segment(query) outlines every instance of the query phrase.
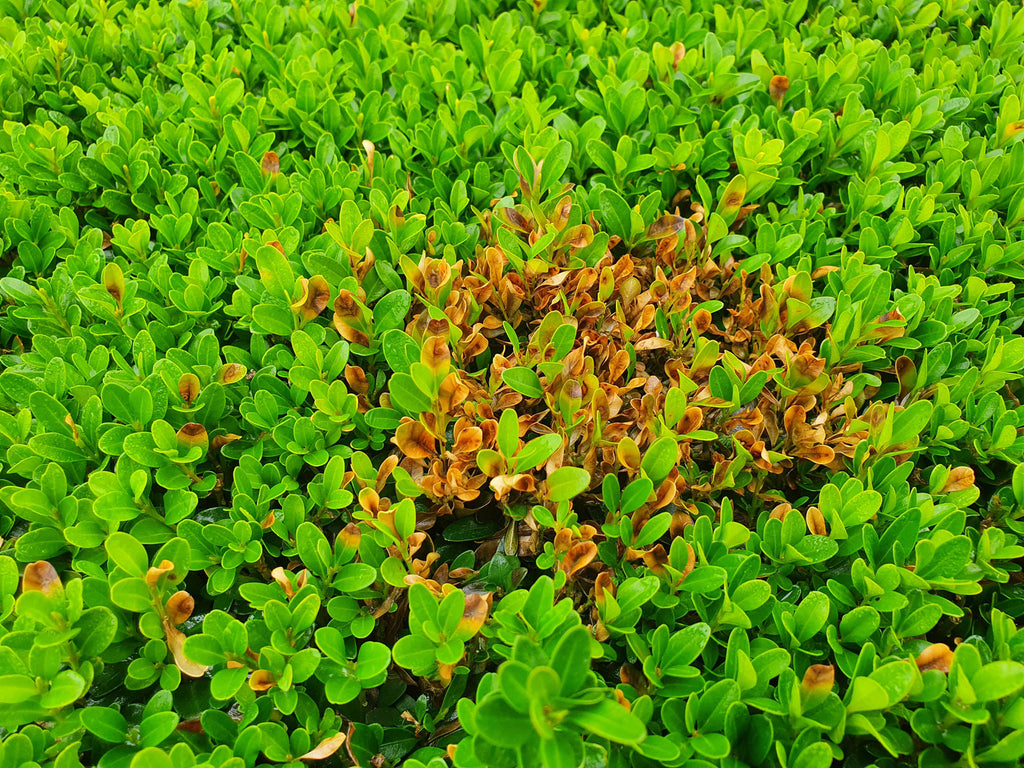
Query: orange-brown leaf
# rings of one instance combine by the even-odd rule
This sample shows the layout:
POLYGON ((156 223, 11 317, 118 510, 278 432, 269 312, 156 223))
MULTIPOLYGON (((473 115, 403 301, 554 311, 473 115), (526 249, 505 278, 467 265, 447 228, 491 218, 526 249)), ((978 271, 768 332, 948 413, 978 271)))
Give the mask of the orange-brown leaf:
POLYGON ((931 644, 919 655, 915 661, 918 668, 921 672, 932 670, 938 670, 944 673, 948 674, 953 660, 953 653, 949 647, 944 643, 931 644))
POLYGON ((186 450, 195 446, 199 446, 205 450, 209 445, 209 439, 207 431, 203 425, 196 423, 190 422, 181 427, 177 433, 177 437, 179 448, 186 450))
POLYGON ((424 459, 435 455, 435 439, 420 422, 409 419, 400 424, 392 441, 408 458, 419 459, 424 459))
POLYGON ((195 604, 193 597, 186 591, 178 591, 173 594, 166 603, 165 610, 168 620, 175 626, 182 624, 192 615, 195 604))
POLYGON ((146 575, 145 580, 149 586, 155 586, 163 575, 174 573, 174 562, 164 559, 158 565, 149 568, 146 575))
POLYGON ((181 398, 185 403, 186 407, 191 407, 193 402, 197 399, 200 393, 200 382, 197 376, 192 373, 185 373, 180 378, 178 384, 178 392, 181 398))
POLYGON ((186 636, 178 629, 164 621, 164 627, 166 643, 173 656, 176 665, 184 675, 194 678, 202 677, 210 667, 193 662, 184 654, 183 647, 186 636))
POLYGON ((323 760, 333 755, 341 747, 345 740, 345 734, 339 732, 333 736, 323 740, 314 748, 299 757, 300 760, 323 760))
POLYGON ((769 93, 773 101, 780 105, 790 86, 790 82, 788 77, 781 75, 777 75, 772 77, 769 83, 769 93))
POLYGON ((279 157, 276 152, 268 151, 264 153, 261 162, 261 168, 264 174, 277 174, 280 170, 280 162, 279 157))
POLYGON ((446 376, 450 366, 451 354, 445 339, 440 336, 429 336, 424 342, 421 352, 421 363, 427 367, 436 377, 446 376))
POLYGON ((835 676, 835 669, 832 665, 814 664, 809 667, 805 672, 801 686, 805 693, 825 693, 830 692, 834 684, 835 676))
POLYGON ((243 365, 236 363, 227 363, 219 368, 216 378, 217 382, 223 385, 228 385, 241 380, 247 375, 247 368, 243 365))
POLYGON ((975 474, 972 468, 961 466, 952 469, 942 489, 941 493, 951 493, 965 490, 974 486, 975 480, 975 474))
POLYGON ((284 568, 279 566, 272 570, 271 575, 275 582, 282 587, 285 592, 287 597, 290 598, 294 596, 294 589, 290 581, 284 568))
POLYGON ((330 288, 325 278, 320 275, 316 275, 309 279, 301 278, 300 281, 302 292, 298 300, 291 305, 291 310, 301 317, 304 322, 308 322, 317 317, 330 303, 330 288))
POLYGON ((458 626, 459 632, 468 639, 476 635, 486 620, 490 609, 489 595, 477 593, 470 593, 466 595, 464 612, 458 626))
POLYGON ((576 573, 584 568, 592 562, 596 557, 598 553, 597 545, 591 541, 581 542, 571 547, 564 557, 560 567, 570 578, 576 573))
POLYGON ((24 572, 22 584, 22 592, 39 591, 48 596, 58 590, 62 589, 62 583, 56 570, 50 563, 40 560, 27 565, 24 572))
POLYGON ((835 460, 835 454, 832 448, 824 445, 817 445, 801 451, 798 455, 818 465, 827 465, 831 463, 835 460))
POLYGON ((253 672, 250 677, 248 683, 250 689, 256 692, 260 692, 268 690, 277 684, 272 674, 268 671, 260 669, 253 672))
POLYGON ((826 523, 823 515, 818 507, 810 507, 806 514, 806 520, 808 531, 813 535, 817 535, 828 536, 828 531, 826 523))

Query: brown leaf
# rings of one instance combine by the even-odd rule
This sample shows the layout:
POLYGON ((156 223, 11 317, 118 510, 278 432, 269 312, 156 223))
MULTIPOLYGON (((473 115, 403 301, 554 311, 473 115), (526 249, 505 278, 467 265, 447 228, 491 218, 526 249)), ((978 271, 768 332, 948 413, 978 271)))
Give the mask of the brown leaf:
POLYGON ((819 465, 827 465, 832 463, 835 459, 835 454, 832 448, 822 445, 818 445, 802 450, 797 455, 819 465))
POLYGON ((564 571, 570 578, 576 573, 584 568, 592 562, 596 557, 598 553, 597 545, 591 541, 581 542, 571 547, 560 565, 560 569, 564 571))
POLYGON ((571 228, 563 234, 563 242, 568 245, 574 248, 584 248, 588 246, 593 242, 594 236, 593 230, 588 225, 582 224, 571 228))
POLYGON ((685 409, 684 415, 679 425, 678 432, 683 435, 691 433, 699 429, 703 422, 703 412, 701 408, 696 406, 690 406, 685 409))
POLYGON ((702 334, 710 328, 712 323, 712 315, 707 309, 698 309, 695 313, 691 322, 698 334, 702 334))
POLYGON ((102 277, 106 290, 115 300, 120 307, 125 295, 125 282, 122 270, 116 262, 108 262, 103 270, 102 277))
POLYGON ((486 620, 490 609, 490 594, 485 595, 480 593, 470 593, 466 595, 464 612, 458 626, 459 631, 468 639, 476 635, 486 620))
POLYGON ((620 441, 616 449, 616 453, 620 463, 629 471, 635 471, 639 470, 641 463, 641 455, 638 447, 635 441, 628 437, 620 441))
POLYGON ((425 288, 429 289, 431 293, 436 293, 439 289, 448 285, 452 278, 452 270, 450 265, 443 259, 432 259, 426 259, 421 270, 423 277, 425 288))
POLYGON ((280 566, 278 566, 271 571, 271 575, 275 582, 280 585, 289 599, 294 596, 294 589, 290 581, 284 568, 280 566))
POLYGON ((209 445, 209 438, 205 427, 201 424, 190 422, 181 427, 177 433, 177 437, 179 449, 187 450, 195 446, 199 446, 205 450, 209 445))
POLYGON ((354 523, 350 522, 338 533, 336 540, 336 546, 340 545, 342 549, 354 551, 358 549, 361 539, 361 532, 358 526, 354 523))
POLYGON ((365 325, 364 308, 352 292, 342 288, 334 303, 334 314, 333 323, 336 330, 346 341, 364 346, 369 346, 369 337, 363 327, 365 325))
POLYGON ((192 615, 195 604, 193 597, 186 591, 177 591, 168 600, 165 607, 167 618, 172 624, 176 626, 182 624, 192 615))
POLYGON ((903 397, 910 393, 916 387, 918 376, 918 372, 915 364, 908 356, 902 355, 897 358, 895 365, 896 374, 900 387, 900 396, 903 397))
POLYGON ((260 692, 268 690, 276 685, 277 683, 272 674, 268 671, 260 669, 253 672, 250 677, 248 683, 249 688, 256 692, 260 692))
POLYGON ((915 661, 918 668, 921 672, 932 670, 938 670, 944 673, 948 674, 953 658, 953 653, 946 643, 931 644, 919 655, 915 661))
POLYGON ((616 593, 615 585, 610 571, 605 570, 600 572, 595 580, 594 589, 594 596, 595 602, 599 609, 604 607, 607 599, 607 595, 614 597, 616 593))
POLYGON ((527 474, 518 474, 514 475, 499 475, 491 479, 490 486, 495 494, 495 500, 500 501, 512 491, 525 492, 532 492, 536 490, 536 480, 533 475, 527 474))
POLYGON ((470 389, 465 385, 461 381, 457 372, 453 371, 445 377, 440 386, 438 394, 438 403, 445 413, 453 413, 456 407, 463 403, 469 395, 470 389))
POLYGON ((674 235, 684 230, 685 226, 685 218, 675 215, 664 215, 649 226, 646 232, 646 236, 651 239, 660 239, 674 235))
POLYGON ((806 514, 806 520, 808 531, 813 535, 828 536, 828 531, 826 523, 823 515, 818 507, 810 507, 806 514))
POLYGON ((769 94, 773 101, 781 108, 781 104, 790 86, 790 82, 788 77, 781 75, 777 75, 772 77, 769 83, 769 94))
POLYGON ((318 316, 330 303, 330 288, 325 278, 320 275, 316 275, 309 279, 301 278, 300 282, 302 289, 302 293, 299 299, 291 305, 291 309, 302 318, 303 322, 309 322, 318 316))
POLYGON ((637 351, 648 351, 660 349, 668 349, 674 346, 672 340, 659 338, 655 336, 651 336, 635 343, 633 348, 637 351))
POLYGON ((365 395, 369 393, 369 381, 362 367, 350 365, 346 365, 344 372, 345 380, 354 392, 358 394, 365 395))
POLYGON ((165 559, 160 562, 158 566, 150 567, 147 572, 145 579, 148 585, 152 587, 156 585, 162 576, 173 573, 174 569, 174 562, 165 559))
POLYGON ((392 441, 407 457, 415 459, 425 459, 435 455, 435 439, 420 422, 409 419, 399 425, 392 441))
POLYGON ((334 755, 345 741, 345 734, 339 732, 333 736, 322 741, 314 748, 299 757, 302 760, 322 760, 334 755))
POLYGON ((219 368, 216 378, 217 382, 223 385, 228 385, 239 381, 245 377, 248 372, 246 366, 236 363, 227 363, 219 368))
POLYGON ((680 63, 684 58, 686 53, 685 45, 679 41, 675 41, 669 48, 673 55, 673 70, 678 72, 678 67, 680 63))
POLYGON ((280 170, 280 164, 279 157, 276 152, 268 151, 264 153, 261 162, 261 168, 264 174, 276 175, 280 170))
POLYGON ((961 466, 952 469, 942 489, 941 493, 946 494, 965 490, 974 486, 975 480, 975 474, 972 468, 961 466))
POLYGON ((616 688, 615 693, 616 699, 618 704, 624 708, 627 712, 631 712, 631 704, 624 694, 620 689, 616 688))
POLYGON ((49 596, 62 588, 62 583, 56 570, 50 563, 40 560, 27 565, 24 572, 22 584, 22 592, 41 591, 45 595, 49 596))
POLYGON ((180 378, 178 384, 178 392, 181 398, 185 403, 186 407, 191 407, 193 402, 197 399, 200 393, 200 382, 197 376, 192 373, 185 373, 180 378))
POLYGON ((225 445, 235 441, 241 439, 241 435, 230 433, 228 434, 215 436, 211 442, 211 450, 217 451, 225 445))
POLYGON ((186 636, 179 630, 165 621, 164 626, 166 642, 175 660, 176 665, 184 675, 195 678, 202 677, 210 667, 195 663, 183 653, 183 647, 186 636))
POLYGON ((374 169, 375 145, 368 140, 363 139, 362 144, 367 156, 367 167, 369 179, 372 183, 374 169))
POLYGON ((446 376, 450 366, 451 354, 445 339, 440 336, 429 336, 424 342, 421 352, 420 362, 424 365, 436 376, 446 376))
POLYGON ((826 693, 832 690, 835 678, 835 668, 831 665, 814 664, 807 669, 804 675, 801 687, 805 693, 826 693))

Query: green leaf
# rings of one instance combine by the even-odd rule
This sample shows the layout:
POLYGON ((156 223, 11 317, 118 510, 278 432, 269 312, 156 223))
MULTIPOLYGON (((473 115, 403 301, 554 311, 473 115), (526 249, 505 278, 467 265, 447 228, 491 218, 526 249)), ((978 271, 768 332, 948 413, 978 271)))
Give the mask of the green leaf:
POLYGON ((233 669, 222 669, 214 674, 210 684, 210 695, 215 699, 225 701, 234 698, 239 689, 244 685, 250 670, 245 666, 233 669))
POLYGON ((994 661, 985 665, 972 676, 971 685, 979 701, 986 702, 1008 697, 1020 691, 1024 686, 1024 664, 1011 661, 994 661))
POLYGON ((872 711, 887 708, 890 703, 886 689, 876 681, 867 677, 858 677, 853 680, 848 697, 847 712, 851 714, 855 713, 872 711))
POLYGON ((627 515, 631 514, 645 504, 653 491, 654 485, 651 479, 647 477, 639 477, 631 482, 625 489, 622 494, 620 505, 620 510, 623 515, 627 515))
POLYGON ((111 561, 117 566, 132 576, 139 577, 145 576, 149 567, 149 559, 142 544, 129 534, 119 531, 111 534, 107 539, 104 546, 111 561))
POLYGON ((411 375, 403 373, 396 373, 390 378, 389 385, 392 403, 395 407, 411 415, 416 416, 431 409, 431 399, 417 385, 411 375))
POLYGON ((418 674, 429 669, 436 664, 436 647, 428 639, 412 635, 406 635, 398 640, 394 646, 392 652, 395 663, 418 674))
POLYGON ((590 475, 586 470, 575 467, 564 466, 555 470, 547 479, 548 497, 551 501, 558 502, 569 500, 583 492, 589 487, 590 475))
POLYGON ((630 208, 624 199, 615 190, 605 189, 601 194, 599 200, 599 210, 603 224, 612 235, 617 235, 628 243, 632 236, 632 220, 630 208))
POLYGON ((802 601, 794 614, 797 640, 801 643, 805 643, 817 634, 825 625, 828 620, 831 604, 827 596, 821 592, 815 591, 809 593, 802 601))
POLYGON ((178 713, 165 711, 152 714, 144 718, 140 724, 140 745, 144 747, 153 747, 157 746, 167 739, 175 730, 180 720, 178 713))
POLYGON ((529 398, 539 398, 543 396, 544 392, 539 376, 533 369, 524 367, 513 367, 503 371, 501 375, 503 381, 515 391, 529 398))
POLYGON ((40 704, 43 708, 52 710, 61 709, 72 704, 84 694, 86 687, 86 681, 76 672, 69 670, 60 671, 53 679, 49 690, 40 697, 40 704))
POLYGON ((28 447, 36 454, 45 459, 63 464, 68 464, 85 460, 86 456, 70 437, 55 432, 47 432, 31 438, 28 443, 28 447))
POLYGON ((573 708, 567 719, 579 727, 597 736, 621 744, 634 745, 639 743, 647 736, 645 726, 636 716, 616 702, 605 699, 595 704, 573 708))
POLYGON ((583 684, 590 670, 591 652, 591 640, 588 631, 581 626, 577 626, 564 634, 555 647, 551 655, 551 666, 561 681, 560 696, 572 696, 583 684))
POLYGON ((420 360, 420 349, 415 340, 402 330, 392 329, 384 333, 382 337, 382 350, 389 366, 397 373, 408 374, 413 363, 420 360))
POLYGON ((673 437, 665 436, 655 441, 647 450, 642 460, 641 467, 653 483, 654 487, 658 487, 668 476, 676 465, 679 455, 678 443, 673 437))
POLYGON ((395 290, 379 299, 373 308, 373 326, 375 333, 379 334, 384 331, 396 330, 403 325, 412 303, 411 295, 406 290, 395 290))
POLYGON ((270 294, 288 304, 291 303, 296 281, 290 264, 285 256, 276 247, 269 245, 261 245, 256 252, 256 263, 263 285, 270 294))
POLYGON ((35 697, 38 693, 34 679, 26 675, 15 674, 0 675, 0 704, 19 704, 35 697))
POLYGON ((920 433, 930 422, 933 409, 932 403, 926 400, 919 400, 894 415, 893 426, 893 443, 900 443, 909 441, 917 437, 920 433))
POLYGON ((81 720, 83 725, 92 733, 105 741, 112 743, 123 743, 127 737, 128 723, 122 714, 116 710, 109 707, 92 705, 81 710, 81 720))
POLYGON ((535 438, 524 445, 515 458, 515 472, 522 472, 535 470, 542 466, 562 445, 562 437, 554 433, 550 433, 535 438))
POLYGON ((475 710, 476 725, 479 735, 496 746, 510 748, 519 748, 537 736, 528 715, 517 713, 502 696, 496 693, 491 693, 483 698, 478 704, 475 710))

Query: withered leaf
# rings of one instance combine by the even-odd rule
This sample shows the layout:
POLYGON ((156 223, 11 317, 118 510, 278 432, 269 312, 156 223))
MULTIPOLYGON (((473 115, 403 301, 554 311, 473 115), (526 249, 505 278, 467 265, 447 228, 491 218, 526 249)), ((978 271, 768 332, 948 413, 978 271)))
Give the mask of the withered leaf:
POLYGON ((323 740, 315 747, 298 758, 301 760, 322 760, 328 758, 338 751, 346 739, 345 734, 339 732, 333 736, 323 740))
POLYGON ((974 470, 969 467, 961 466, 952 469, 942 489, 941 493, 951 493, 965 490, 975 485, 975 475, 974 470))
POLYGON ((62 588, 62 583, 56 570, 49 562, 39 560, 29 564, 25 568, 22 583, 22 592, 39 591, 48 596, 62 588))
POLYGON ((279 157, 275 151, 268 151, 264 153, 261 162, 261 168, 264 174, 276 175, 280 170, 280 162, 279 157))
POLYGON ((425 459, 435 455, 435 439, 420 422, 409 419, 400 424, 392 441, 407 457, 415 459, 425 459))
POLYGON ((166 603, 165 610, 168 620, 175 626, 182 624, 192 615, 195 604, 193 597, 186 591, 178 591, 173 594, 166 603))

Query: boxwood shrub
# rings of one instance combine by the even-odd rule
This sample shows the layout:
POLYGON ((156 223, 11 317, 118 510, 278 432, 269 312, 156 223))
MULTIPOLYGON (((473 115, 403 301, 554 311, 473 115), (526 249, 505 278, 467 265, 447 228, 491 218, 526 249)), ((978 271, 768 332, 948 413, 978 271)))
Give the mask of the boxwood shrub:
POLYGON ((1024 139, 1024 10, 1003 0, 744 0, 530 0, 172 0, 0 0, 0 766, 60 768, 243 768, 258 765, 436 768, 1016 767, 1024 757, 1024 407, 1024 139))

